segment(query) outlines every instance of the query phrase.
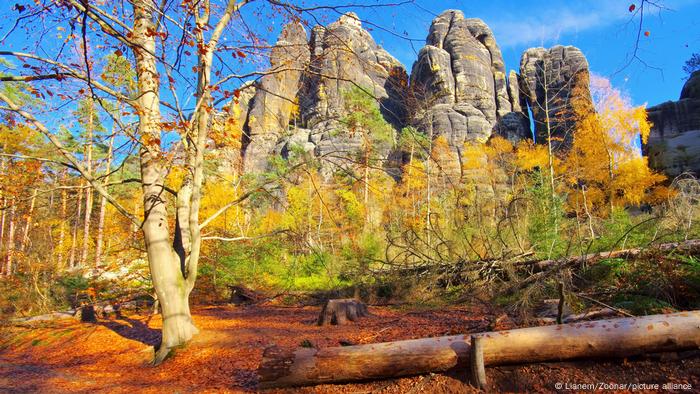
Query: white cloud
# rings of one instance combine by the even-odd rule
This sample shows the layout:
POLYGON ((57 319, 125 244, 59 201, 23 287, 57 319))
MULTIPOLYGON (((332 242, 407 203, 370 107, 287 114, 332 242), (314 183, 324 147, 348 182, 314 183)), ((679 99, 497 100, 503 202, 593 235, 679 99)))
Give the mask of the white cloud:
POLYGON ((590 78, 590 89, 592 98, 598 112, 601 113, 608 109, 613 108, 614 104, 621 103, 624 109, 630 109, 633 107, 631 98, 628 92, 613 86, 609 78, 595 73, 591 73, 590 78))
POLYGON ((489 22, 499 44, 503 47, 509 47, 521 45, 543 45, 556 41, 564 34, 569 34, 606 26, 630 17, 630 13, 626 10, 630 1, 616 0, 612 1, 580 2, 571 2, 568 6, 548 7, 544 9, 532 9, 528 12, 528 16, 508 16, 502 19, 495 19, 489 22))
MULTIPOLYGON (((494 33, 499 44, 503 47, 511 47, 521 45, 544 45, 558 41, 561 35, 572 34, 606 26, 616 23, 622 27, 634 16, 628 10, 629 5, 633 3, 639 6, 640 1, 628 0, 602 0, 598 1, 568 1, 564 4, 542 3, 537 7, 532 7, 523 15, 500 15, 488 21, 494 33)), ((670 12, 680 12, 681 8, 687 5, 700 3, 700 0, 660 0, 655 3, 662 5, 662 9, 657 8, 647 5, 645 16, 650 17, 670 12)))

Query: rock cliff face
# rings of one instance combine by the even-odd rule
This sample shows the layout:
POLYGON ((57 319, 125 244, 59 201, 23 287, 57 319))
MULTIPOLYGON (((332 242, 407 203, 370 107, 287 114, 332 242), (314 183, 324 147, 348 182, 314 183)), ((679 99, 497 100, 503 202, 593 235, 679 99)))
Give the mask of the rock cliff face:
POLYGON ((674 177, 684 172, 693 172, 696 176, 700 175, 700 71, 695 71, 683 87, 679 101, 671 101, 648 108, 648 116, 653 125, 645 151, 649 158, 650 165, 655 169, 663 171, 670 177, 674 177))
POLYGON ((449 10, 444 12, 433 21, 426 42, 426 46, 422 48, 414 65, 411 76, 411 84, 417 105, 416 116, 419 129, 430 136, 444 135, 452 146, 459 150, 462 144, 467 141, 486 142, 497 127, 499 121, 512 111, 512 105, 508 92, 508 86, 503 58, 490 29, 480 19, 466 19, 461 11, 449 10))
POLYGON ((241 172, 243 166, 241 152, 242 154, 241 146, 243 134, 242 131, 247 120, 251 102, 256 93, 256 88, 254 82, 247 82, 237 90, 240 92, 238 98, 229 102, 222 112, 215 113, 213 119, 211 133, 213 147, 217 152, 217 156, 220 157, 218 171, 224 174, 232 174, 241 172))
MULTIPOLYGON (((214 135, 236 135, 242 129, 241 148, 216 145, 228 166, 221 171, 261 172, 266 170, 271 156, 278 155, 291 160, 300 152, 321 157, 321 172, 327 179, 341 166, 351 170, 363 146, 363 135, 350 131, 342 122, 345 116, 344 93, 357 86, 368 91, 379 101, 382 114, 397 133, 403 126, 413 125, 433 141, 433 159, 441 172, 434 178, 436 182, 472 190, 476 196, 487 199, 507 194, 507 176, 491 162, 480 145, 496 134, 515 142, 535 136, 537 142, 546 144, 549 126, 555 148, 567 149, 575 129, 574 107, 593 111, 589 82, 589 65, 582 52, 574 47, 530 48, 523 53, 518 73, 512 71, 507 75, 501 52, 490 29, 480 19, 467 19, 461 11, 447 10, 434 19, 423 47, 413 65, 409 81, 404 67, 374 41, 355 14, 349 13, 325 27, 315 26, 309 36, 300 23, 285 26, 271 54, 269 74, 240 89, 241 94, 225 113, 216 114, 212 130, 214 135), (535 127, 534 133, 530 128, 531 120, 535 127)), ((674 176, 686 171, 700 175, 700 72, 695 72, 683 87, 679 101, 663 103, 647 110, 654 125, 645 150, 652 166, 674 176)), ((408 155, 397 151, 390 141, 372 148, 385 162, 384 170, 397 170, 408 155)))
POLYGON ((339 17, 340 19, 324 28, 318 27, 313 30, 310 44, 312 53, 311 66, 307 74, 304 92, 301 101, 304 120, 310 128, 330 119, 337 119, 343 116, 343 93, 354 86, 358 86, 369 91, 381 102, 383 111, 388 120, 395 124, 401 124, 405 118, 404 92, 400 90, 406 86, 406 72, 403 65, 377 44, 369 33, 364 29, 357 15, 352 12, 339 17))
POLYGON ((406 104, 407 75, 403 66, 376 43, 368 32, 364 30, 357 15, 348 13, 326 27, 317 26, 313 29, 309 41, 302 25, 295 24, 285 27, 271 55, 272 71, 277 71, 262 78, 250 108, 245 129, 249 139, 244 144, 244 171, 249 172, 265 171, 270 155, 278 154, 288 158, 296 148, 320 156, 332 155, 336 157, 355 155, 362 144, 362 135, 347 132, 341 124, 344 113, 343 93, 356 86, 368 91, 379 100, 384 118, 398 128, 405 122, 406 104), (298 104, 299 118, 290 124, 292 109, 298 104))
POLYGON ((589 68, 587 60, 581 51, 577 48, 569 46, 556 46, 549 49, 541 48, 530 48, 522 54, 520 66, 520 93, 525 99, 532 112, 535 128, 535 137, 538 142, 545 142, 547 138, 547 125, 549 121, 554 149, 570 145, 575 123, 573 105, 577 99, 580 105, 591 109, 593 108, 589 87, 589 68))
POLYGON ((497 134, 514 141, 530 137, 529 122, 520 97, 518 77, 514 71, 507 77, 501 52, 491 31, 481 19, 467 19, 461 11, 447 10, 433 20, 425 45, 419 53, 411 74, 411 85, 413 104, 413 122, 419 130, 433 139, 441 136, 446 139, 450 149, 441 152, 438 161, 440 172, 438 179, 443 178, 450 184, 470 188, 484 200, 492 200, 503 184, 503 172, 494 172, 484 152, 473 147, 486 142, 491 136, 497 134))
POLYGON ((508 94, 512 109, 512 112, 505 114, 500 121, 496 132, 501 136, 509 140, 514 143, 524 139, 532 139, 532 132, 530 126, 530 120, 528 112, 528 104, 525 96, 520 93, 520 86, 521 78, 515 71, 511 70, 508 79, 508 94))
MULTIPOLYGON (((466 18, 461 11, 447 10, 433 20, 426 41, 413 66, 409 84, 407 72, 398 61, 376 43, 355 14, 347 13, 326 27, 315 26, 308 36, 301 24, 290 24, 284 28, 271 54, 271 71, 257 83, 244 118, 242 151, 244 172, 264 172, 273 154, 291 159, 300 152, 324 158, 322 169, 327 176, 344 163, 351 165, 363 147, 363 135, 348 130, 343 124, 345 114, 344 93, 357 86, 371 93, 380 103, 382 115, 397 131, 411 123, 429 138, 444 137, 449 147, 444 167, 453 181, 466 176, 463 153, 465 144, 484 144, 492 135, 499 135, 515 142, 532 136, 528 108, 532 111, 539 140, 546 141, 546 118, 545 106, 549 108, 553 136, 566 143, 573 128, 571 104, 577 99, 592 107, 588 85, 588 64, 582 53, 574 47, 532 48, 522 55, 519 75, 513 70, 507 75, 501 52, 491 31, 482 20, 466 18)), ((385 169, 398 169, 402 155, 389 145, 373 147, 388 164, 385 169)))
POLYGON ((268 159, 278 140, 288 128, 292 111, 300 86, 301 77, 309 62, 310 56, 306 32, 302 25, 298 23, 292 23, 284 27, 270 57, 271 67, 268 74, 262 77, 251 102, 244 128, 245 132, 243 142, 244 172, 255 172, 264 170, 267 164, 268 159))
MULTIPOLYGON (((362 136, 358 133, 349 133, 340 122, 345 115, 343 94, 354 87, 358 87, 367 91, 379 101, 381 111, 386 120, 398 128, 405 123, 407 76, 404 66, 376 43, 370 34, 365 30, 356 14, 350 12, 325 28, 314 28, 311 40, 311 50, 313 54, 310 67, 305 83, 303 94, 300 98, 303 120, 309 130, 307 142, 313 143, 315 155, 324 157, 333 156, 336 163, 341 156, 355 156, 362 146, 362 136)), ((294 137, 301 141, 307 133, 303 131, 294 137)))

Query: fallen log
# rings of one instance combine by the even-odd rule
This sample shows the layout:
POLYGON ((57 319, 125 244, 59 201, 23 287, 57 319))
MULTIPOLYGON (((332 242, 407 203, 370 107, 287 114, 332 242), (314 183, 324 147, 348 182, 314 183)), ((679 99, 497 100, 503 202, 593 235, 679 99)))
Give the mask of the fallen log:
POLYGON ((638 248, 596 253, 580 256, 571 257, 552 260, 546 260, 534 262, 526 262, 516 263, 516 266, 529 266, 534 273, 522 281, 516 282, 504 288, 500 294, 511 294, 532 284, 539 281, 563 268, 572 267, 584 263, 592 265, 605 259, 616 258, 626 258, 635 257, 647 252, 669 252, 673 251, 694 252, 700 251, 700 239, 696 239, 677 243, 670 243, 662 244, 644 249, 638 248))
MULTIPOLYGON (((614 317, 619 315, 622 312, 619 310, 607 308, 601 309, 588 311, 584 313, 576 314, 572 314, 564 316, 562 322, 565 323, 573 323, 588 320, 601 319, 614 317)), ((546 324, 557 324, 557 319, 552 317, 548 317, 538 317, 534 319, 536 322, 546 324)))
MULTIPOLYGON (((676 351, 700 348, 700 310, 680 313, 630 318, 624 318, 473 334, 482 337, 484 364, 488 366, 601 357, 627 357, 655 352, 676 351)), ((382 379, 433 372, 446 371, 456 367, 466 370, 470 367, 470 335, 451 336, 342 347, 315 349, 303 348, 292 351, 285 351, 276 347, 271 347, 265 350, 259 372, 261 388, 283 387, 382 379)))
POLYGON ((400 276, 415 277, 431 273, 436 273, 449 283, 460 283, 464 281, 467 273, 478 273, 481 277, 490 280, 497 278, 510 281, 509 269, 505 267, 513 267, 519 272, 532 275, 524 280, 521 286, 517 284, 507 288, 502 294, 507 294, 524 287, 560 269, 587 263, 592 265, 605 259, 616 258, 627 258, 636 257, 644 253, 679 251, 687 253, 700 253, 700 239, 652 245, 643 248, 636 248, 606 251, 546 260, 536 259, 522 259, 534 253, 527 252, 517 256, 506 257, 498 259, 464 260, 435 263, 436 262, 418 264, 413 266, 385 268, 370 270, 375 275, 392 274, 400 276))
POLYGON ((70 311, 56 312, 28 317, 16 318, 11 319, 7 322, 12 325, 30 325, 34 323, 42 323, 55 321, 67 319, 75 319, 76 310, 68 310, 70 311))
POLYGON ((604 259, 617 258, 626 258, 635 257, 645 252, 663 252, 678 251, 689 252, 700 251, 700 239, 694 239, 681 242, 677 242, 652 245, 646 248, 635 248, 600 252, 583 255, 560 258, 560 259, 522 261, 514 263, 514 267, 522 267, 526 266, 537 272, 545 270, 558 265, 567 266, 585 263, 594 263, 604 259))

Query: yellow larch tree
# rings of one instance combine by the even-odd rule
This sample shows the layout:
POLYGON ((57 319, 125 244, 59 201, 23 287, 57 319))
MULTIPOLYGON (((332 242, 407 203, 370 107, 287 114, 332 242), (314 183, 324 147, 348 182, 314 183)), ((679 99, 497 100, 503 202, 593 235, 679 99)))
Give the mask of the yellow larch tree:
POLYGON ((649 168, 646 158, 641 155, 640 144, 646 142, 651 128, 644 106, 633 107, 626 98, 605 79, 593 76, 591 82, 596 111, 574 102, 574 107, 578 120, 572 147, 565 159, 561 173, 565 175, 564 190, 568 197, 569 209, 578 213, 584 211, 588 215, 592 212, 605 217, 616 208, 647 202, 650 195, 659 195, 656 190, 665 179, 663 175, 656 173, 649 168))

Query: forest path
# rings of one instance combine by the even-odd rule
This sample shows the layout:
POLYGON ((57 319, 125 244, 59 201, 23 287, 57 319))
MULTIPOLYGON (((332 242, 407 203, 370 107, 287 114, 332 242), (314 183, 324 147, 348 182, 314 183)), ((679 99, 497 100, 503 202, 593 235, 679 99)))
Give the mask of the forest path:
MULTIPOLYGON (((404 310, 382 307, 369 307, 372 315, 347 326, 315 326, 318 307, 240 306, 221 305, 193 308, 194 318, 201 332, 191 344, 156 369, 146 364, 152 355, 152 346, 159 338, 160 318, 136 315, 114 320, 101 320, 96 324, 63 321, 31 327, 5 327, 0 342, 0 392, 154 392, 249 392, 257 390, 257 370, 264 348, 272 344, 282 347, 316 346, 321 347, 368 343, 485 331, 496 316, 494 311, 482 306, 466 306, 435 310, 404 310)), ((554 391, 556 382, 585 383, 686 383, 700 389, 700 358, 684 360, 663 360, 649 359, 588 361, 572 363, 556 363, 511 367, 487 368, 487 375, 497 391, 554 391)), ((456 372, 346 385, 325 385, 298 389, 278 390, 272 392, 337 393, 446 393, 472 391, 464 382, 464 373, 456 372)))

